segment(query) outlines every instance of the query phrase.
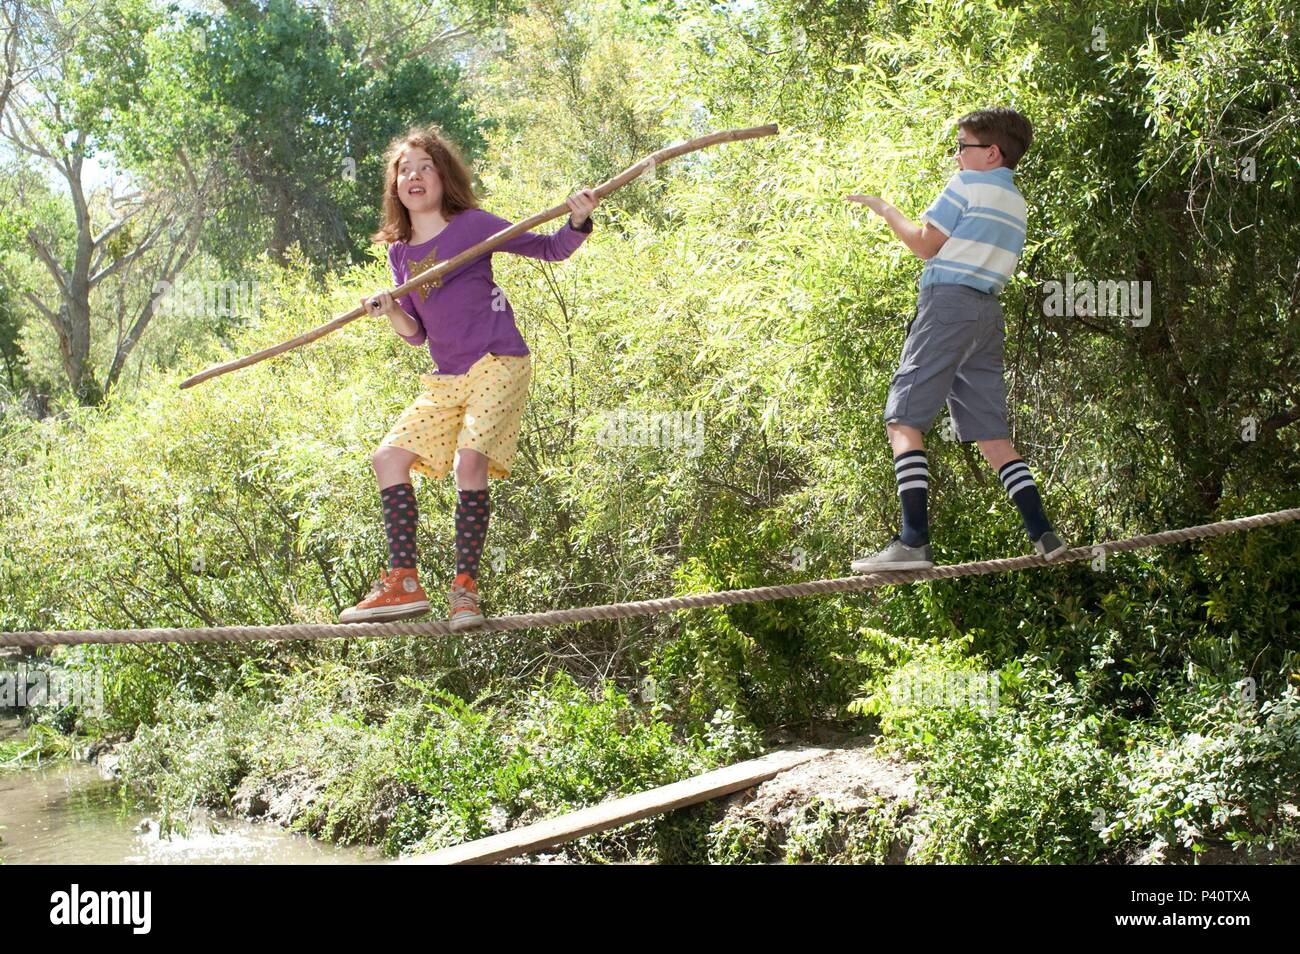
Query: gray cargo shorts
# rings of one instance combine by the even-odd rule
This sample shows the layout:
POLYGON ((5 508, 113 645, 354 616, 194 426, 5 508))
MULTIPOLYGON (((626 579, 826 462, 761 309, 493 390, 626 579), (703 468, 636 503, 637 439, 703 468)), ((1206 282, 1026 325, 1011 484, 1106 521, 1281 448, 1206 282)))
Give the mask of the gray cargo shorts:
POLYGON ((889 387, 884 416, 886 423, 899 423, 926 432, 946 401, 959 442, 1008 439, 1003 358, 1005 336, 1003 314, 997 296, 960 284, 932 284, 919 289, 916 313, 908 330, 898 368, 889 387))

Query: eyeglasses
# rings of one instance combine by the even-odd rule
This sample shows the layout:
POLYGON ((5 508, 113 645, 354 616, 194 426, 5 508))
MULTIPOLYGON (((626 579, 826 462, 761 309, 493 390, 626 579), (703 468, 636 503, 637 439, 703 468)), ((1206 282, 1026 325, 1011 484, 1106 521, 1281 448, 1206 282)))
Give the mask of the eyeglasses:
POLYGON ((954 149, 954 154, 960 154, 965 148, 976 147, 987 147, 997 144, 966 143, 958 142, 954 149))

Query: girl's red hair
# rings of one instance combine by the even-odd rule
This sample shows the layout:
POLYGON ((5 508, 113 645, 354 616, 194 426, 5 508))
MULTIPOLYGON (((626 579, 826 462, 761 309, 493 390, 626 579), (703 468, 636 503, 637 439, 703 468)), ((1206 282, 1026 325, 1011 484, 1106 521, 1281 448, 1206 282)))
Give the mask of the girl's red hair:
POLYGON ((444 217, 449 218, 467 209, 478 207, 478 200, 473 190, 470 172, 454 143, 444 136, 436 126, 413 127, 390 143, 385 154, 385 180, 382 207, 382 222, 371 241, 391 244, 398 241, 409 241, 413 231, 408 211, 399 197, 397 187, 398 167, 403 151, 411 146, 423 149, 432 159, 442 185, 441 207, 444 217))

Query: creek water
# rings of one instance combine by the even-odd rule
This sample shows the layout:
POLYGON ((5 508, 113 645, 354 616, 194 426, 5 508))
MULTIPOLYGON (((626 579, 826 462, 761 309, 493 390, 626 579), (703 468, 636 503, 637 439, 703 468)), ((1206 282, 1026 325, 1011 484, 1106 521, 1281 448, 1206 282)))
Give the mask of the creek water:
MULTIPOLYGON (((159 836, 158 827, 148 813, 124 806, 115 783, 102 779, 96 767, 83 761, 59 759, 37 767, 0 768, 0 859, 6 864, 205 864, 216 863, 269 864, 340 864, 375 863, 384 860, 376 849, 337 848, 275 826, 196 813, 185 835, 159 836)), ((0 740, 22 735, 16 719, 0 720, 0 740)))

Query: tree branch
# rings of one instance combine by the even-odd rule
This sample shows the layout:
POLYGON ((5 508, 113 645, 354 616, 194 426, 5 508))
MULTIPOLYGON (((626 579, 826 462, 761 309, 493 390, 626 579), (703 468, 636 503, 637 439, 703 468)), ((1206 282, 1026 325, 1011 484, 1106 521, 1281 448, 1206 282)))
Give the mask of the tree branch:
POLYGON ((124 266, 134 261, 153 248, 161 234, 165 231, 166 223, 165 217, 160 217, 159 223, 147 237, 129 253, 117 259, 89 277, 88 286, 92 289, 105 279, 115 274, 124 266))
POLYGON ((53 323, 54 323, 57 330, 57 313, 45 306, 31 291, 24 291, 24 297, 53 323))
POLYGON ((34 230, 29 230, 27 236, 37 255, 46 266, 54 278, 61 295, 68 295, 70 287, 70 278, 68 274, 54 257, 52 252, 48 249, 37 235, 34 230))
POLYGON ((1275 432, 1300 420, 1300 406, 1295 406, 1272 416, 1261 423, 1260 429, 1270 433, 1275 432))

